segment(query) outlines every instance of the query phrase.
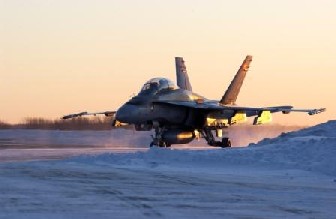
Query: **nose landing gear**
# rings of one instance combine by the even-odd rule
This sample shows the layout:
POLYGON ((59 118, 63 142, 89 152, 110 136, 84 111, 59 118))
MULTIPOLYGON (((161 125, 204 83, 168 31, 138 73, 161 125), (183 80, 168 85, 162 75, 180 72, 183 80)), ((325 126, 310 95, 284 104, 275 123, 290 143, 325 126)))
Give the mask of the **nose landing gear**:
POLYGON ((153 141, 150 143, 150 147, 171 147, 171 144, 169 144, 165 142, 162 141, 160 142, 153 141))
POLYGON ((162 137, 163 129, 164 128, 157 128, 155 129, 155 133, 154 137, 152 134, 152 139, 153 139, 151 143, 150 142, 150 147, 171 147, 171 144, 167 142, 163 141, 162 137))

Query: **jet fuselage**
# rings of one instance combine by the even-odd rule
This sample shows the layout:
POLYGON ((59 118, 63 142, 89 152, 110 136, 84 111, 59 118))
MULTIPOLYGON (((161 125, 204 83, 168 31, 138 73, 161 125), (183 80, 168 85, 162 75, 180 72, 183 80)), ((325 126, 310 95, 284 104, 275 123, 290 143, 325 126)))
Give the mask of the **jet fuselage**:
POLYGON ((153 121, 158 123, 159 125, 167 127, 172 126, 177 126, 185 128, 192 128, 194 129, 203 127, 205 118, 205 114, 200 112, 199 110, 181 106, 177 106, 161 103, 161 101, 177 100, 182 101, 208 101, 203 97, 192 92, 180 89, 173 90, 161 90, 156 93, 146 94, 141 93, 141 92, 119 108, 116 113, 116 119, 123 123, 133 124, 137 125, 144 124, 153 125, 153 121))

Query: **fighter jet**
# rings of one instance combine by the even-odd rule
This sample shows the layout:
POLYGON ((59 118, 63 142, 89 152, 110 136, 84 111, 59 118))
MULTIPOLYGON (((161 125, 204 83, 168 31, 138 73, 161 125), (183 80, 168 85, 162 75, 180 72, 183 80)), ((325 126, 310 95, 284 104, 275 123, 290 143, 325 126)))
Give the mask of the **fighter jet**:
POLYGON ((169 147, 173 144, 186 144, 197 138, 204 138, 210 146, 221 147, 223 148, 231 146, 231 141, 227 136, 223 136, 223 130, 235 124, 246 122, 248 117, 255 117, 252 125, 258 125, 271 122, 272 118, 272 113, 281 112, 285 114, 292 112, 304 112, 313 115, 323 112, 326 108, 312 109, 296 109, 288 105, 282 106, 260 107, 247 107, 236 105, 236 101, 253 57, 248 55, 243 62, 228 88, 220 100, 210 100, 192 91, 192 87, 189 79, 184 61, 182 57, 175 57, 177 87, 171 80, 164 78, 155 78, 151 79, 145 83, 139 93, 124 104, 116 111, 110 111, 90 113, 86 112, 71 114, 61 117, 64 119, 68 119, 82 116, 103 114, 103 115, 113 117, 112 126, 120 126, 124 124, 133 124, 136 131, 155 131, 150 146, 165 147, 169 147))

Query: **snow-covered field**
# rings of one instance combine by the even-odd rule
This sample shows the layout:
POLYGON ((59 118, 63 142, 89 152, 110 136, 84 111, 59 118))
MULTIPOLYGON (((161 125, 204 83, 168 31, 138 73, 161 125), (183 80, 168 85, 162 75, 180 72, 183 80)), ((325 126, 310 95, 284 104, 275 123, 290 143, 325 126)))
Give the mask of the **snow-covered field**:
MULTIPOLYGON (((151 139, 151 132, 136 132, 132 130, 118 129, 107 131, 71 131, 49 130, 15 130, 0 130, 0 161, 16 161, 50 159, 58 159, 83 154, 97 154, 105 152, 110 152, 119 153, 140 151, 147 150, 151 139)), ((272 138, 277 136, 281 133, 299 129, 300 127, 273 125, 271 126, 234 126, 230 128, 228 134, 232 141, 234 146, 243 147, 252 142, 257 142, 266 137, 272 138)), ((212 147, 208 147, 204 140, 199 141, 194 141, 190 144, 186 145, 174 145, 174 149, 215 149, 212 147)))
MULTIPOLYGON (((74 145, 70 150, 79 151, 83 155, 60 160, 25 162, 5 162, 0 164, 0 218, 336 218, 336 120, 300 131, 285 134, 273 139, 266 139, 257 144, 252 144, 246 147, 223 149, 211 149, 198 142, 188 148, 154 149, 147 150, 148 133, 137 135, 136 139, 125 136, 123 132, 112 132, 93 135, 88 132, 86 139, 81 132, 75 132, 70 135, 60 132, 40 131, 46 133, 45 142, 30 142, 32 133, 22 131, 16 132, 12 130, 0 131, 0 145, 5 146, 14 145, 18 148, 29 143, 32 151, 37 144, 45 150, 66 150, 65 145, 70 142, 74 145), (106 136, 110 136, 111 145, 104 144, 106 136), (129 148, 129 152, 120 151, 120 148, 129 148), (78 149, 79 146, 87 145, 86 149, 78 149)), ((0 153, 5 154, 12 150, 16 150, 19 154, 21 149, 3 149, 0 153)))

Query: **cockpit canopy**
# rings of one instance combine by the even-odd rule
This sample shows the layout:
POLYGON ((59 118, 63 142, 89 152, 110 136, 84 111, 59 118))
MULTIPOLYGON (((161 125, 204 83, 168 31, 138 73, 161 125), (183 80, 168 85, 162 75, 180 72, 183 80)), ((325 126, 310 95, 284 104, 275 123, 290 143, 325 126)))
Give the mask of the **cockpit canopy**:
POLYGON ((140 92, 140 94, 154 94, 160 91, 165 90, 173 90, 177 89, 175 85, 171 80, 164 78, 152 78, 144 84, 140 92))

